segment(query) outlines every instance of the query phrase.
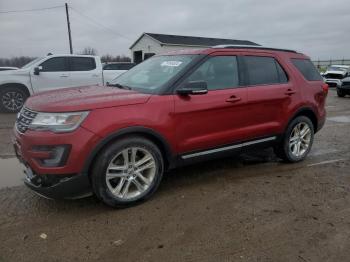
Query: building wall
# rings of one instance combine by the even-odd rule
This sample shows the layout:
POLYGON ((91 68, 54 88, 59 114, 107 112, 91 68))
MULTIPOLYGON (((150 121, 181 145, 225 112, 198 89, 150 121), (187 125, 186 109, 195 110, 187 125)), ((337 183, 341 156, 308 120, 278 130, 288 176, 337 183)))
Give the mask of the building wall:
POLYGON ((179 46, 173 46, 169 45, 169 46, 165 45, 161 46, 157 41, 147 35, 144 35, 136 44, 131 50, 131 56, 133 61, 134 59, 134 51, 142 51, 144 56, 145 53, 151 53, 160 54, 169 52, 174 51, 186 49, 204 49, 207 47, 199 47, 179 46))

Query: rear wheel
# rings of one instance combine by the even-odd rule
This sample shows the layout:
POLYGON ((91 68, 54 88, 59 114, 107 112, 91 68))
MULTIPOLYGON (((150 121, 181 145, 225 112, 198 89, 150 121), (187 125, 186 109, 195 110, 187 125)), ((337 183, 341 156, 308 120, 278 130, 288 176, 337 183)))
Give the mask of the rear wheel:
POLYGON ((28 93, 22 88, 18 87, 7 87, 5 88, 0 88, 0 110, 1 112, 14 113, 19 112, 21 108, 22 108, 25 102, 28 97, 28 93))
POLYGON ((163 174, 164 167, 162 154, 156 145, 151 141, 141 137, 131 137, 119 140, 109 146, 100 153, 92 170, 92 183, 94 191, 98 198, 108 205, 114 207, 124 207, 134 205, 147 199, 155 192, 159 185, 163 174))
POLYGON ((309 118, 304 116, 299 116, 292 121, 289 125, 285 134, 281 142, 275 148, 275 152, 277 156, 288 162, 296 162, 304 160, 307 155, 310 151, 313 143, 314 133, 314 129, 313 124, 309 118))

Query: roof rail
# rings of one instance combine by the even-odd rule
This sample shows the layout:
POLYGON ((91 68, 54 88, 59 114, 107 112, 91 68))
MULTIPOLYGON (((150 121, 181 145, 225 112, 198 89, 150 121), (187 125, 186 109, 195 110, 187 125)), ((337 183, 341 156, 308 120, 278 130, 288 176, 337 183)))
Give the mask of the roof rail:
POLYGON ((288 49, 275 48, 269 47, 260 46, 248 45, 217 45, 212 47, 213 48, 223 48, 238 49, 242 48, 247 49, 257 49, 270 50, 281 51, 288 52, 297 53, 297 51, 288 49))

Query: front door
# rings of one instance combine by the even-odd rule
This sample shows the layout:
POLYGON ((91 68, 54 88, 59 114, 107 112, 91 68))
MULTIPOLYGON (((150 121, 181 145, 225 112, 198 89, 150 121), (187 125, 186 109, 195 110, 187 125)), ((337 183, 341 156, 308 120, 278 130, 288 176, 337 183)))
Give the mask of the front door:
POLYGON ((39 92, 52 90, 71 86, 70 85, 70 74, 68 66, 68 62, 66 57, 52 57, 41 63, 39 66, 42 67, 39 73, 39 75, 35 75, 33 70, 31 73, 31 82, 35 93, 39 92))
POLYGON ((177 145, 179 152, 183 154, 187 152, 205 150, 235 143, 245 139, 246 135, 245 129, 246 127, 246 107, 247 97, 246 88, 240 86, 237 57, 233 55, 218 56, 211 57, 204 62, 196 69, 189 76, 184 82, 195 81, 206 81, 208 88, 208 93, 200 95, 188 95, 190 96, 175 95, 175 109, 177 145))

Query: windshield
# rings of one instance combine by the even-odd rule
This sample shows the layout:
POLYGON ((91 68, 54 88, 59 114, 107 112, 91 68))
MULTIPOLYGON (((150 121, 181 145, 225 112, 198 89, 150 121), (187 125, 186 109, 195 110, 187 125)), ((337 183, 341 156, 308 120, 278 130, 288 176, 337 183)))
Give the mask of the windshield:
POLYGON ((42 57, 38 57, 40 58, 37 58, 32 61, 28 63, 21 67, 24 68, 28 68, 37 62, 42 59, 42 57))
POLYGON ((163 56, 157 56, 150 58, 121 75, 115 79, 111 81, 110 85, 121 85, 133 89, 140 91, 153 92, 159 89, 190 63, 194 59, 195 55, 165 55, 163 56))
POLYGON ((335 66, 331 66, 327 68, 327 71, 346 71, 346 68, 339 67, 335 66))

